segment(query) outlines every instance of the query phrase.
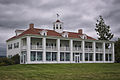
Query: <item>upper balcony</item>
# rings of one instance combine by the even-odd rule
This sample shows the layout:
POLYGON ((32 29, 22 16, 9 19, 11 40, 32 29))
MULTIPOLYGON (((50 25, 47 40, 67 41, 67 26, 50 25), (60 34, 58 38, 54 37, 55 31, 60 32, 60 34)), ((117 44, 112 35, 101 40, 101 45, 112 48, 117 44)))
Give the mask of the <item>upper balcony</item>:
POLYGON ((70 47, 60 47, 60 51, 70 51, 70 47))
POLYGON ((42 48, 43 50, 42 45, 31 45, 31 50, 42 50, 42 48))
POLYGON ((82 51, 81 47, 73 47, 73 51, 82 52, 82 51))
POLYGON ((93 52, 93 49, 91 48, 85 48, 85 52, 93 52))
POLYGON ((57 47, 55 46, 46 46, 46 50, 49 51, 57 51, 57 47))

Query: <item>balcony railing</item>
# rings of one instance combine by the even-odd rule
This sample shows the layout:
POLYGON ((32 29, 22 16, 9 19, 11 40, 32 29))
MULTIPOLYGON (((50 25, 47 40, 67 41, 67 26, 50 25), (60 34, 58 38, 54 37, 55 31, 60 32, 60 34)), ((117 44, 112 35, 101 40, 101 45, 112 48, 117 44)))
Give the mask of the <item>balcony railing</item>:
POLYGON ((22 46, 21 48, 22 50, 26 50, 27 48, 27 46, 22 46))
POLYGON ((103 52, 103 49, 101 48, 96 48, 96 52, 103 52))
POLYGON ((73 51, 81 51, 83 50, 79 47, 73 47, 73 51))
POLYGON ((91 48, 85 48, 85 52, 93 52, 93 49, 91 48))
POLYGON ((70 51, 70 47, 60 47, 60 50, 63 51, 70 51))
POLYGON ((42 49, 42 45, 31 45, 31 49, 34 50, 38 50, 42 49))
POLYGON ((46 50, 55 51, 57 50, 56 46, 46 46, 46 50))
POLYGON ((105 49, 105 52, 112 52, 112 49, 105 49))

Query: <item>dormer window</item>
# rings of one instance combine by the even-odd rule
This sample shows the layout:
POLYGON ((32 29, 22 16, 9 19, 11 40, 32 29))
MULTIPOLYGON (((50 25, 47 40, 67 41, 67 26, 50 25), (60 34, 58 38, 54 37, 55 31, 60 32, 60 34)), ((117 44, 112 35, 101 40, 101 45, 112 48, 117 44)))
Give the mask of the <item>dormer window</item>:
POLYGON ((87 39, 87 35, 85 34, 81 35, 80 34, 80 38, 85 39, 87 39))
POLYGON ((46 36, 47 36, 47 30, 44 30, 40 32, 41 35, 46 36))
POLYGON ((66 32, 62 34, 62 36, 67 38, 68 36, 68 32, 66 32))

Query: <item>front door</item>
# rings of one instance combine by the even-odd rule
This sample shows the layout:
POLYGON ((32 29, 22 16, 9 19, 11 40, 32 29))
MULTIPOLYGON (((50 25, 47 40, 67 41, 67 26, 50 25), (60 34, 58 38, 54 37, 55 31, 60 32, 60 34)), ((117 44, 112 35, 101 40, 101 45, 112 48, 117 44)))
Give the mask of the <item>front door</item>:
POLYGON ((78 63, 80 62, 80 56, 79 55, 75 55, 75 62, 78 63))
POLYGON ((22 51, 21 54, 20 61, 21 59, 21 64, 25 64, 26 63, 26 59, 27 55, 26 57, 26 51, 22 51))

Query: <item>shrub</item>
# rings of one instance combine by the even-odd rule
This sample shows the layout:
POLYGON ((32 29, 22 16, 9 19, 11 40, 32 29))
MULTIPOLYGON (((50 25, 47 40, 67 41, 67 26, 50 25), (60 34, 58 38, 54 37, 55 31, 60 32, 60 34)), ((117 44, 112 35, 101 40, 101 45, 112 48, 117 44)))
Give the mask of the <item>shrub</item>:
POLYGON ((19 54, 14 55, 11 59, 16 63, 14 64, 20 64, 20 58, 19 54))
POLYGON ((0 58, 0 66, 3 66, 12 65, 16 63, 11 59, 7 58, 0 58))

